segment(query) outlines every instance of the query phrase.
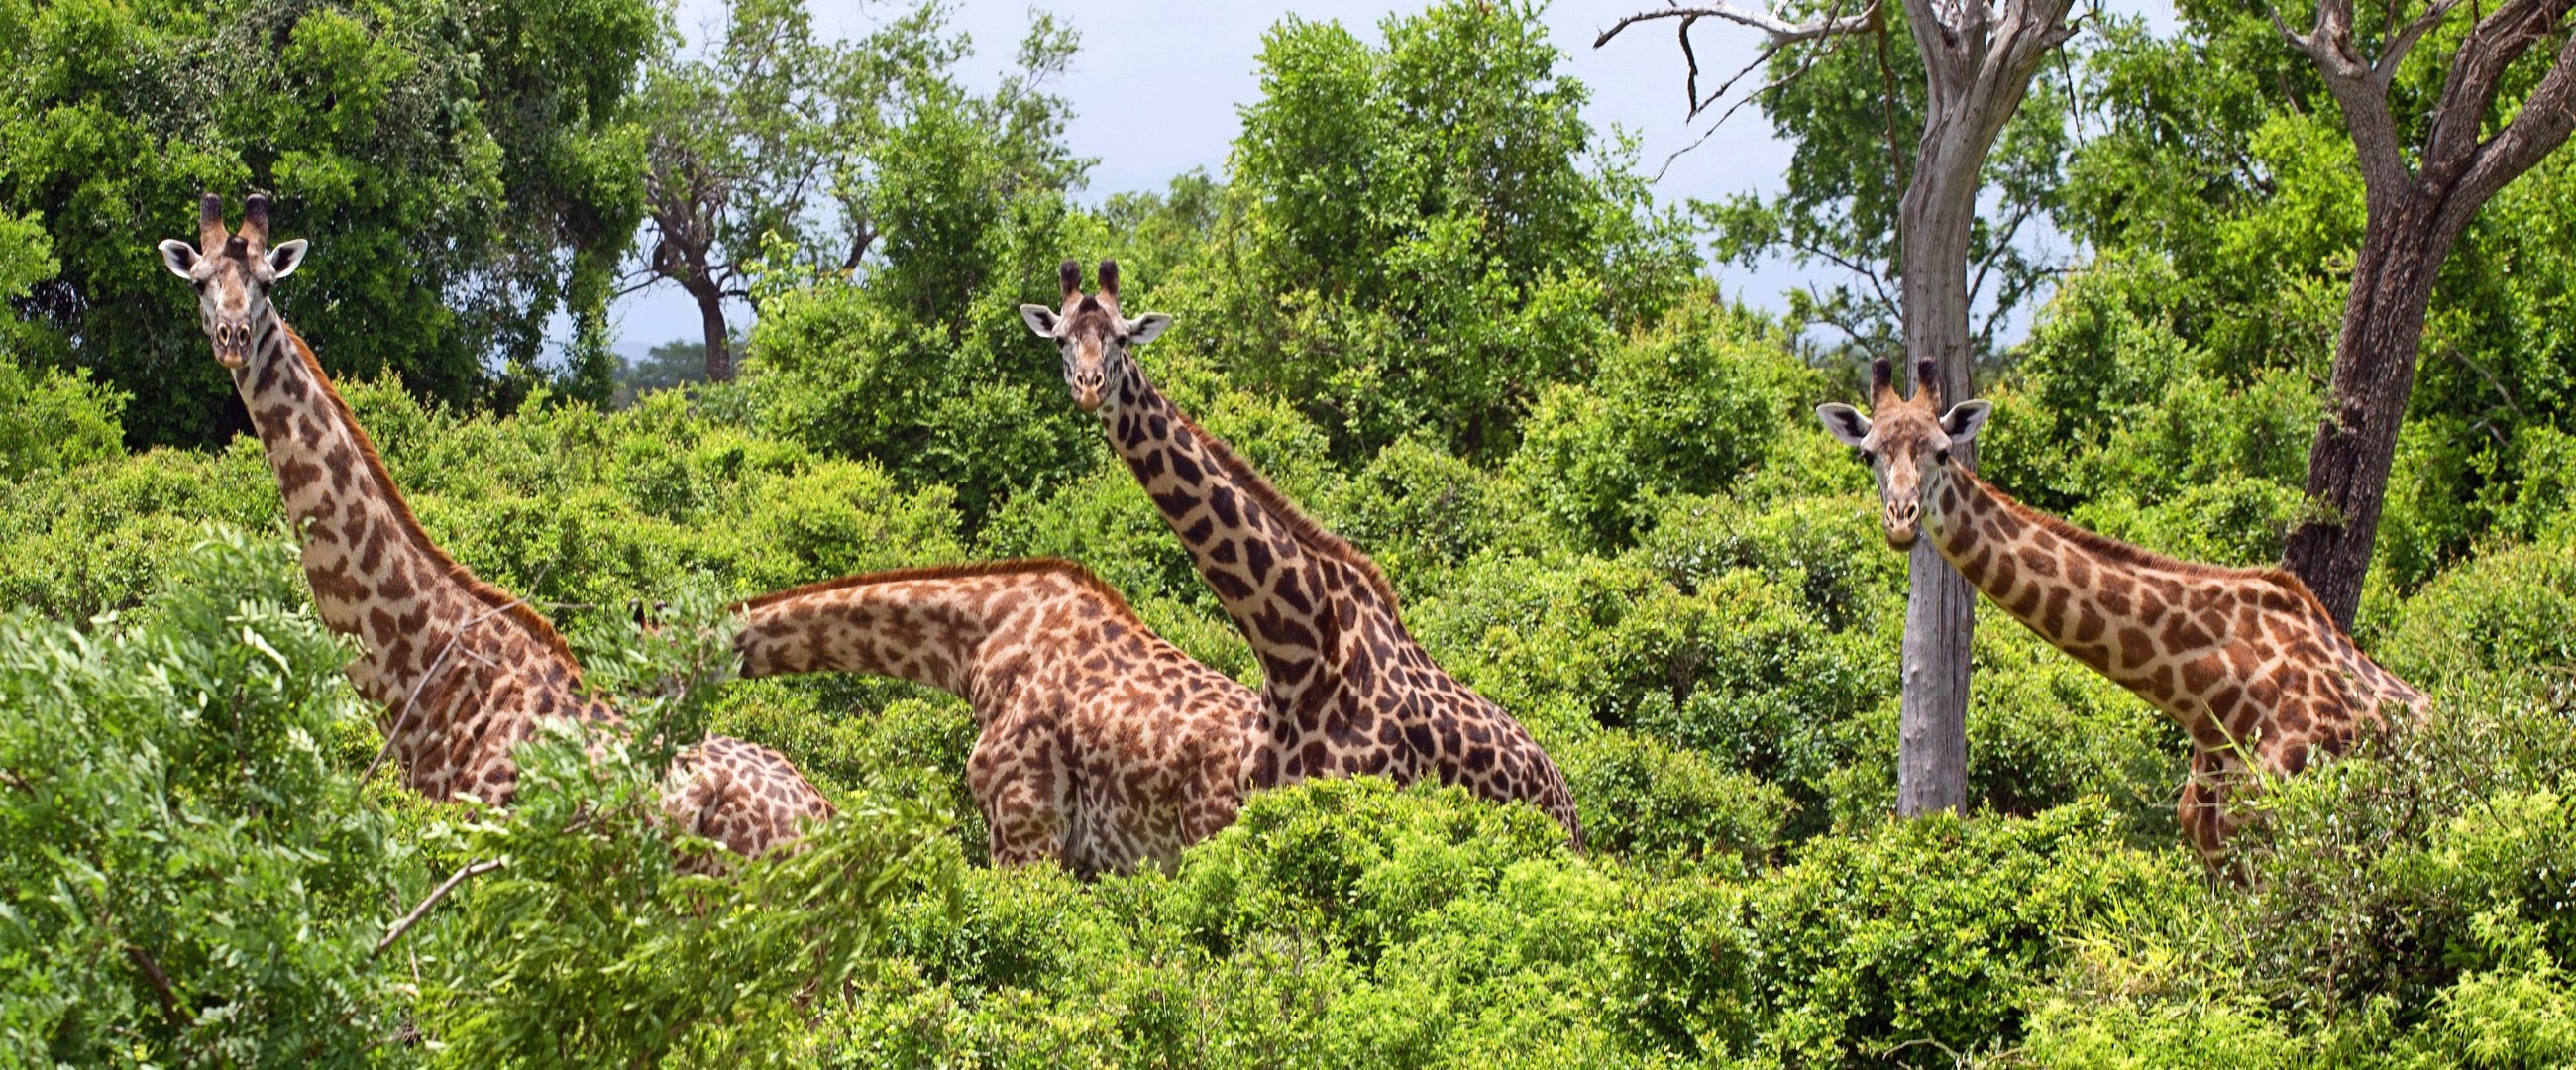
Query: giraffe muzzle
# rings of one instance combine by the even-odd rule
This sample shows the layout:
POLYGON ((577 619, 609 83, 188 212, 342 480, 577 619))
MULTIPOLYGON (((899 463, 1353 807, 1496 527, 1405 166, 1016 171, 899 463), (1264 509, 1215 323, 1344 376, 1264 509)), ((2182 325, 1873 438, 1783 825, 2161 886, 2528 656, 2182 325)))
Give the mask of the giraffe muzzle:
POLYGON ((1883 522, 1884 535, 1891 547, 1900 550, 1910 549, 1918 535, 1921 510, 1919 503, 1909 501, 1902 504, 1889 506, 1885 511, 1883 522))
POLYGON ((214 356, 218 363, 228 369, 239 369, 247 365, 252 339, 249 323, 222 322, 216 324, 211 334, 214 356))

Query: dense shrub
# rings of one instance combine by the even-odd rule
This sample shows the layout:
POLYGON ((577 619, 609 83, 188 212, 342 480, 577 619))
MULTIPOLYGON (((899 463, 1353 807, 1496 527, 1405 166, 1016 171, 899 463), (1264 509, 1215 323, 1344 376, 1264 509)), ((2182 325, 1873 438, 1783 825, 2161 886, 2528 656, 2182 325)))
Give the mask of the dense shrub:
POLYGON ((269 1064, 358 1055, 386 1041, 402 1014, 393 976, 372 961, 394 895, 417 888, 417 863, 328 746, 342 722, 364 716, 337 671, 349 652, 315 620, 291 551, 275 544, 200 533, 163 555, 171 562, 161 590, 137 621, 109 621, 92 635, 17 609, 0 619, 0 880, 0 1061, 16 1065, 269 1064))

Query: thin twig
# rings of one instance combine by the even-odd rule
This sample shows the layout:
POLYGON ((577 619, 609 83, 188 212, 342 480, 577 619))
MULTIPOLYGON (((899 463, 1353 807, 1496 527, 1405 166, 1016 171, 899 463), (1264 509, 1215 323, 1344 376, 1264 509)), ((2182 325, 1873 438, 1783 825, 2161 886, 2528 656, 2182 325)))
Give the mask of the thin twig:
MULTIPOLYGON (((402 705, 402 709, 378 754, 358 779, 361 784, 368 782, 393 749, 411 718, 422 688, 443 669, 450 653, 467 632, 495 616, 526 604, 524 597, 518 597, 505 604, 493 607, 458 626, 452 633, 430 666, 415 683, 402 705)), ((546 572, 541 571, 534 586, 542 584, 546 572)))
POLYGON ((491 859, 470 864, 459 869, 429 894, 421 903, 390 927, 371 954, 371 958, 380 957, 425 916, 431 908, 465 880, 502 867, 505 861, 501 859, 491 859))

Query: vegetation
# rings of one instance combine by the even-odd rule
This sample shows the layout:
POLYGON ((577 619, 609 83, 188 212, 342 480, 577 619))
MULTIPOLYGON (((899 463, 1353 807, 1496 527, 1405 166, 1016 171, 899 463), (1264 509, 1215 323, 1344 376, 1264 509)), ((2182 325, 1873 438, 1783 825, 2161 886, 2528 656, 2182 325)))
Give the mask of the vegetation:
MULTIPOLYGON (((643 390, 622 408, 541 376, 450 391, 445 350, 366 346, 379 312, 345 280, 379 270, 367 212, 279 202, 278 225, 316 238, 311 265, 280 288, 430 534, 463 563, 553 615, 604 688, 661 734, 632 749, 554 735, 525 747, 521 799, 507 812, 421 802, 373 764, 383 737, 339 672, 352 653, 316 620, 257 441, 170 430, 195 375, 219 385, 178 288, 90 291, 168 332, 170 378, 123 380, 123 335, 72 330, 38 294, 154 270, 147 238, 182 233, 195 188, 285 172, 80 171, 136 206, 112 228, 83 201, 0 200, 0 474, 0 1065, 881 1065, 2544 1066, 2576 1058, 2576 535, 2563 330, 2576 172, 2555 156, 2500 193, 2445 268, 2357 634, 2386 665, 2435 694, 2434 719, 2264 790, 2236 883, 2210 881, 2176 833, 2185 739, 2138 700, 1983 607, 1969 720, 1968 814, 1895 821, 1904 560, 1878 537, 1869 477, 1807 414, 1857 385, 1790 325, 1720 301, 1683 216, 1649 198, 1625 147, 1574 116, 1581 94, 1525 10, 1455 2, 1365 35, 1296 19, 1274 28, 1233 168, 1083 207, 1026 168, 1065 156, 1053 130, 994 121, 993 97, 924 101, 869 150, 869 254, 779 230, 737 382, 643 390), (1162 870, 1083 884, 1054 869, 993 870, 964 774, 974 722, 949 696, 877 678, 722 679, 705 644, 636 634, 629 603, 668 600, 689 637, 724 600, 866 569, 1036 553, 1087 561, 1186 652, 1248 681, 1253 660, 1012 307, 1050 297, 1064 255, 1121 259, 1129 307, 1178 317, 1142 358, 1177 401, 1385 567, 1429 653, 1522 719, 1565 769, 1593 842, 1578 856, 1537 811, 1366 779, 1257 794, 1236 825, 1162 870), (696 876, 676 861, 708 849, 651 820, 654 753, 711 730, 781 748, 842 808, 803 854, 696 876)), ((2068 59, 2075 92, 2033 95, 2072 140, 2025 158, 2057 192, 2038 210, 2085 243, 2024 339, 1989 353, 1984 473, 2022 500, 2151 548, 2231 565, 2277 561, 2301 494, 2362 204, 2333 116, 2271 94, 2297 60, 2190 22, 2172 40, 2115 24, 2068 59)), ((68 62, 72 28, 125 27, 180 56, 236 31, 226 19, 104 4, 10 7, 8 47, 68 62)), ((506 36, 465 17, 423 40, 526 60, 557 22, 506 36)), ((0 198, 19 198, 33 163, 0 153, 0 198)), ((79 79, 50 75, 0 91, 64 95, 79 79)), ((444 289, 419 299, 466 323, 471 305, 444 289)))

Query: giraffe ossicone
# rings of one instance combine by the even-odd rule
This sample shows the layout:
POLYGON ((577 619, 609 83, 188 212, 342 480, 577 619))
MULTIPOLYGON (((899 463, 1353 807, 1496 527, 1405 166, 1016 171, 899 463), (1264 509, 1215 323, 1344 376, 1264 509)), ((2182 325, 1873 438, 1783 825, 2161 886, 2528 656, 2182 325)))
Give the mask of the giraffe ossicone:
POLYGON ((846 577, 755 598, 736 606, 744 620, 734 639, 745 677, 828 671, 886 675, 935 687, 969 701, 979 733, 967 763, 968 784, 986 820, 996 866, 1052 860, 1083 877, 1175 863, 1182 850, 1233 823, 1250 779, 1250 759, 1264 727, 1261 700, 1251 689, 1198 662, 1151 631, 1117 592, 1078 564, 1050 558, 907 569, 846 577))
POLYGON ((2159 708, 2187 731, 2194 756, 2177 811, 2185 834, 2214 868, 2224 860, 2226 840, 2242 823, 2227 801, 2254 786, 2253 769, 2286 776, 2303 770, 2315 754, 2341 755, 2364 726, 2381 724, 2389 707, 2409 721, 2421 718, 2426 696, 2364 655, 2296 576, 2280 569, 2239 569, 2181 561, 2097 534, 2030 509, 1980 479, 1952 451, 1972 441, 1991 413, 1990 403, 1972 399, 1944 409, 1931 361, 1919 362, 1914 397, 1899 394, 1887 359, 1873 362, 1870 415, 1836 402, 1816 409, 1827 431, 1869 458, 1880 491, 1883 532, 1901 550, 1923 536, 1986 597, 2045 640, 2159 708))
MULTIPOLYGON (((268 292, 301 265, 308 245, 302 238, 269 246, 267 198, 250 196, 239 231, 226 231, 221 197, 209 193, 200 202, 198 243, 171 239, 158 244, 166 267, 196 288, 202 325, 249 412, 300 542, 301 563, 325 626, 360 641, 364 654, 347 668, 351 681, 374 704, 406 784, 435 800, 472 799, 499 806, 512 800, 518 779, 512 749, 548 721, 585 722, 616 731, 622 718, 581 687, 579 667, 552 624, 521 600, 484 582, 441 550, 415 519, 375 449, 305 342, 278 316, 268 292)), ((711 735, 676 760, 664 790, 664 808, 678 826, 749 857, 794 842, 804 822, 829 816, 833 808, 784 757, 766 747, 711 735)))
POLYGON ((1251 756, 1251 787, 1268 787, 1317 776, 1383 774, 1403 783, 1429 776, 1498 802, 1527 802, 1560 822, 1575 847, 1583 845, 1579 817, 1561 771, 1518 721, 1439 667, 1405 630, 1395 589, 1366 555, 1306 515, 1223 442, 1198 427, 1150 383, 1130 351, 1165 332, 1172 318, 1155 312, 1131 318, 1120 313, 1118 265, 1101 261, 1098 293, 1083 293, 1081 264, 1068 259, 1059 266, 1061 308, 1024 304, 1019 311, 1033 332, 1058 346, 1074 403, 1099 418, 1112 443, 1263 665, 1264 736, 1251 756))

